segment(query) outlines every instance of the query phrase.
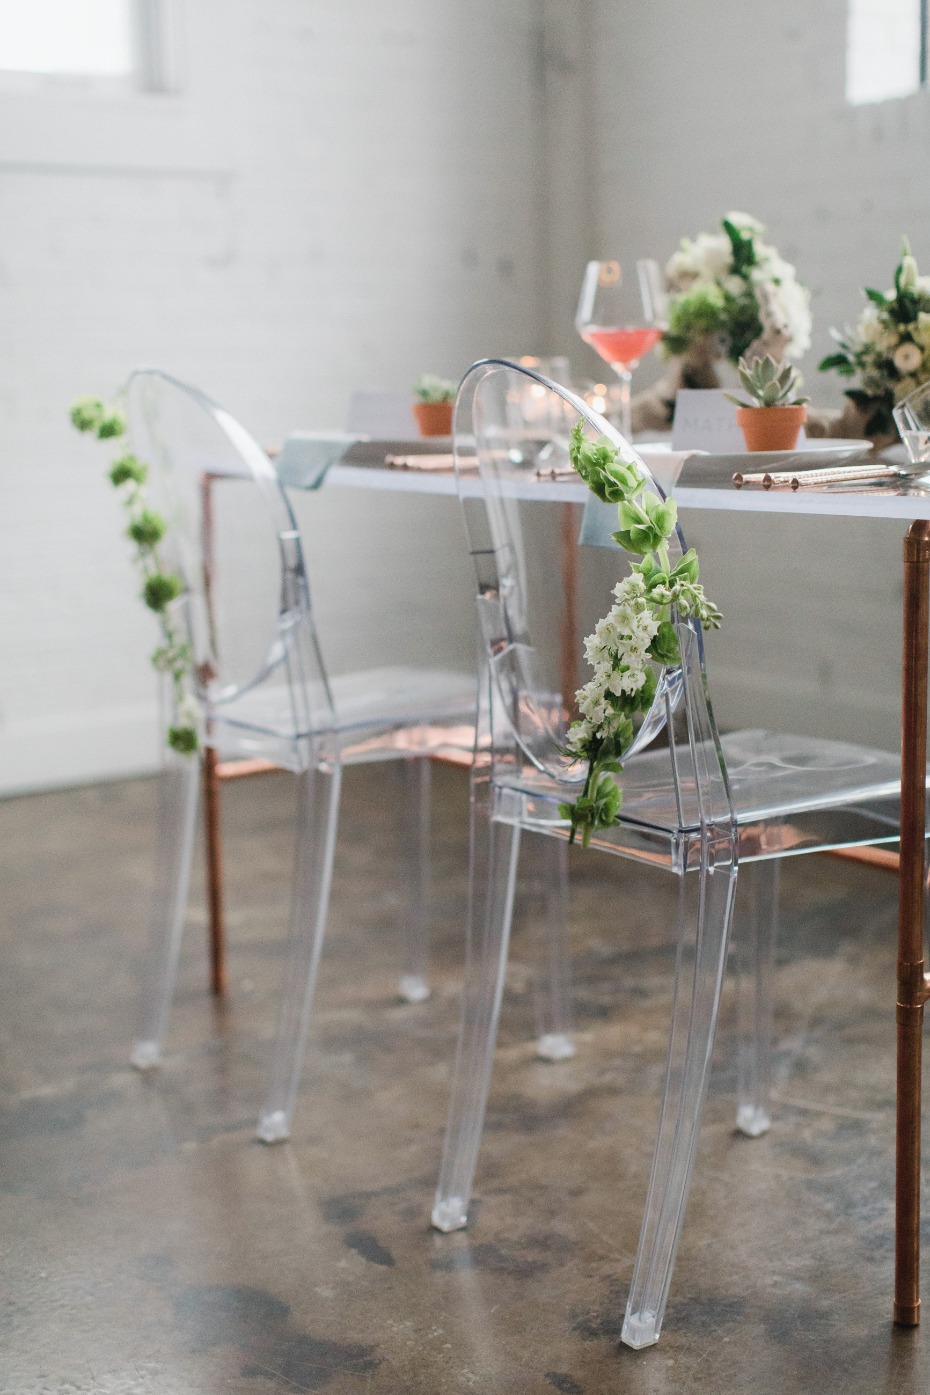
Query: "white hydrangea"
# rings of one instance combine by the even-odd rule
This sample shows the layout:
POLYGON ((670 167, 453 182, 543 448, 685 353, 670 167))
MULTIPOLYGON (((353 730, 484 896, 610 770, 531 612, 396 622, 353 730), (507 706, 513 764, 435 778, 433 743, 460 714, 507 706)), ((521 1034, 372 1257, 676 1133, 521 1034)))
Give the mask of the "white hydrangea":
POLYGON ((732 248, 728 237, 724 234, 711 234, 701 233, 692 241, 691 250, 700 278, 707 280, 714 280, 727 274, 730 270, 732 259, 732 248))

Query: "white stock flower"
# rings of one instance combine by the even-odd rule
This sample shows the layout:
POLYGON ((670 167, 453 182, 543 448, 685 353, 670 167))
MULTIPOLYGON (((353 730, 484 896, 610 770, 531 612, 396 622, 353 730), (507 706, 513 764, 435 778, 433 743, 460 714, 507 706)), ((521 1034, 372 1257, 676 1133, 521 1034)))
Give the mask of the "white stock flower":
POLYGON ((183 697, 179 703, 177 710, 177 724, 197 728, 199 723, 200 709, 194 697, 189 694, 183 697))
POLYGON ((742 231, 751 232, 759 238, 764 231, 764 225, 749 214, 739 211, 730 211, 725 216, 726 220, 742 231))

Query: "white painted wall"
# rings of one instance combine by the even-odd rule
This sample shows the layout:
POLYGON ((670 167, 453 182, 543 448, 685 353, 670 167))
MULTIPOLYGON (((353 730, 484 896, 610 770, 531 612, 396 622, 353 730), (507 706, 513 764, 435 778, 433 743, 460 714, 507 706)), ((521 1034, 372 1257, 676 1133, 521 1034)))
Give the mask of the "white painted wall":
MULTIPOLYGON (((816 373, 816 364, 831 345, 827 330, 857 317, 864 284, 889 285, 902 233, 908 233, 924 270, 930 268, 930 91, 876 106, 849 107, 844 98, 846 0, 785 0, 777 6, 757 0, 718 0, 711 6, 680 0, 592 0, 597 77, 591 124, 596 133, 594 239, 605 255, 620 247, 630 255, 669 255, 681 235, 711 228, 726 209, 745 209, 759 218, 814 292, 815 340, 803 368, 816 403, 840 404, 840 380, 816 373)), ((764 724, 850 736, 892 748, 897 744, 899 715, 901 526, 886 523, 765 520, 695 513, 684 520, 689 540, 701 547, 707 584, 726 613, 726 627, 708 643, 710 674, 718 715, 724 723, 764 724)))
MULTIPOLYGON (((77 436, 67 423, 67 405, 78 392, 108 393, 139 363, 155 364, 197 383, 234 411, 262 442, 279 440, 291 427, 341 425, 352 386, 404 389, 425 368, 455 377, 482 351, 538 351, 543 324, 540 302, 539 36, 535 0, 181 0, 182 89, 177 96, 106 97, 79 89, 0 90, 0 559, 0 789, 7 791, 116 775, 150 767, 156 753, 150 621, 140 607, 101 448, 77 436)), ((408 503, 402 522, 395 503, 334 493, 300 500, 330 666, 337 670, 411 650, 429 625, 438 657, 469 666, 473 653, 470 579, 453 502, 408 503), (393 577, 415 548, 415 582, 433 605, 408 604, 393 577)))

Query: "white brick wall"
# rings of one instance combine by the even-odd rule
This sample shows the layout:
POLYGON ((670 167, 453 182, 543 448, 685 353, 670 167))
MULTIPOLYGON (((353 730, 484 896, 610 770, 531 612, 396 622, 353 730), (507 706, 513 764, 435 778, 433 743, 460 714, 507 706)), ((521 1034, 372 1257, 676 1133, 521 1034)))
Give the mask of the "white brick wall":
MULTIPOLYGON (((536 6, 532 0, 197 0, 187 6, 181 96, 126 99, 0 92, 0 441, 4 507, 0 511, 0 790, 101 777, 149 767, 154 757, 153 678, 145 660, 153 630, 138 601, 102 451, 67 425, 67 404, 80 391, 108 393, 139 362, 160 365, 205 387, 267 442, 292 427, 341 424, 352 386, 404 389, 424 368, 455 376, 483 351, 537 351, 542 331, 536 6)), ((417 582, 436 604, 429 620, 438 656, 469 665, 472 653, 470 585, 453 503, 423 501, 400 517, 393 503, 333 493, 300 500, 331 664, 335 670, 356 663, 361 631, 373 658, 410 650, 428 616, 402 598, 390 577, 415 544, 419 552, 417 582)))
MULTIPOLYGON (((67 404, 78 391, 110 391, 135 363, 159 364, 204 386, 267 442, 293 427, 340 424, 352 386, 404 389, 423 368, 454 375, 486 352, 567 350, 583 365, 571 321, 582 264, 598 251, 667 254, 683 232, 707 226, 731 206, 756 212, 814 289, 817 332, 811 366, 827 346, 826 327, 855 315, 863 282, 885 283, 903 230, 928 267, 928 95, 853 112, 843 103, 844 4, 723 0, 711 7, 667 0, 187 0, 182 45, 183 92, 175 97, 100 98, 69 90, 47 95, 0 91, 0 558, 0 791, 94 778, 150 767, 156 746, 149 622, 139 606, 102 453, 66 425, 67 404)), ((895 744, 897 716, 899 528, 889 524, 745 523, 699 514, 685 522, 704 549, 707 580, 728 614, 725 633, 711 644, 711 678, 723 719, 831 729, 895 744)), ((428 623, 437 655, 467 664, 471 654, 470 584, 454 505, 324 493, 299 499, 332 668, 352 666, 362 629, 372 657, 413 651, 428 623), (413 605, 393 580, 414 545, 425 604, 413 605)), ((809 368, 818 401, 837 397, 809 368)))

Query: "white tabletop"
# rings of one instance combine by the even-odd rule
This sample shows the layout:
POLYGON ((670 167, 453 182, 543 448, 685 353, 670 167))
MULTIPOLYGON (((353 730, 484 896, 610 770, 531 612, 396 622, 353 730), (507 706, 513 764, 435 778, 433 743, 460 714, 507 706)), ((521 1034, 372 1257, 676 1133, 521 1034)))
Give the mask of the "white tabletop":
MULTIPOLYGON (((693 482, 700 467, 713 468, 713 456, 697 458, 687 471, 687 481, 670 490, 682 510, 695 509, 850 517, 895 518, 903 520, 930 519, 930 487, 912 484, 880 485, 793 491, 726 486, 702 487, 693 482)), ((454 476, 450 472, 434 473, 422 470, 387 469, 352 465, 333 465, 328 472, 325 483, 333 486, 454 496, 458 493, 454 476)), ((581 479, 539 481, 528 475, 519 485, 519 498, 584 503, 591 495, 581 479)), ((478 478, 464 478, 461 493, 467 497, 480 497, 478 478)))

